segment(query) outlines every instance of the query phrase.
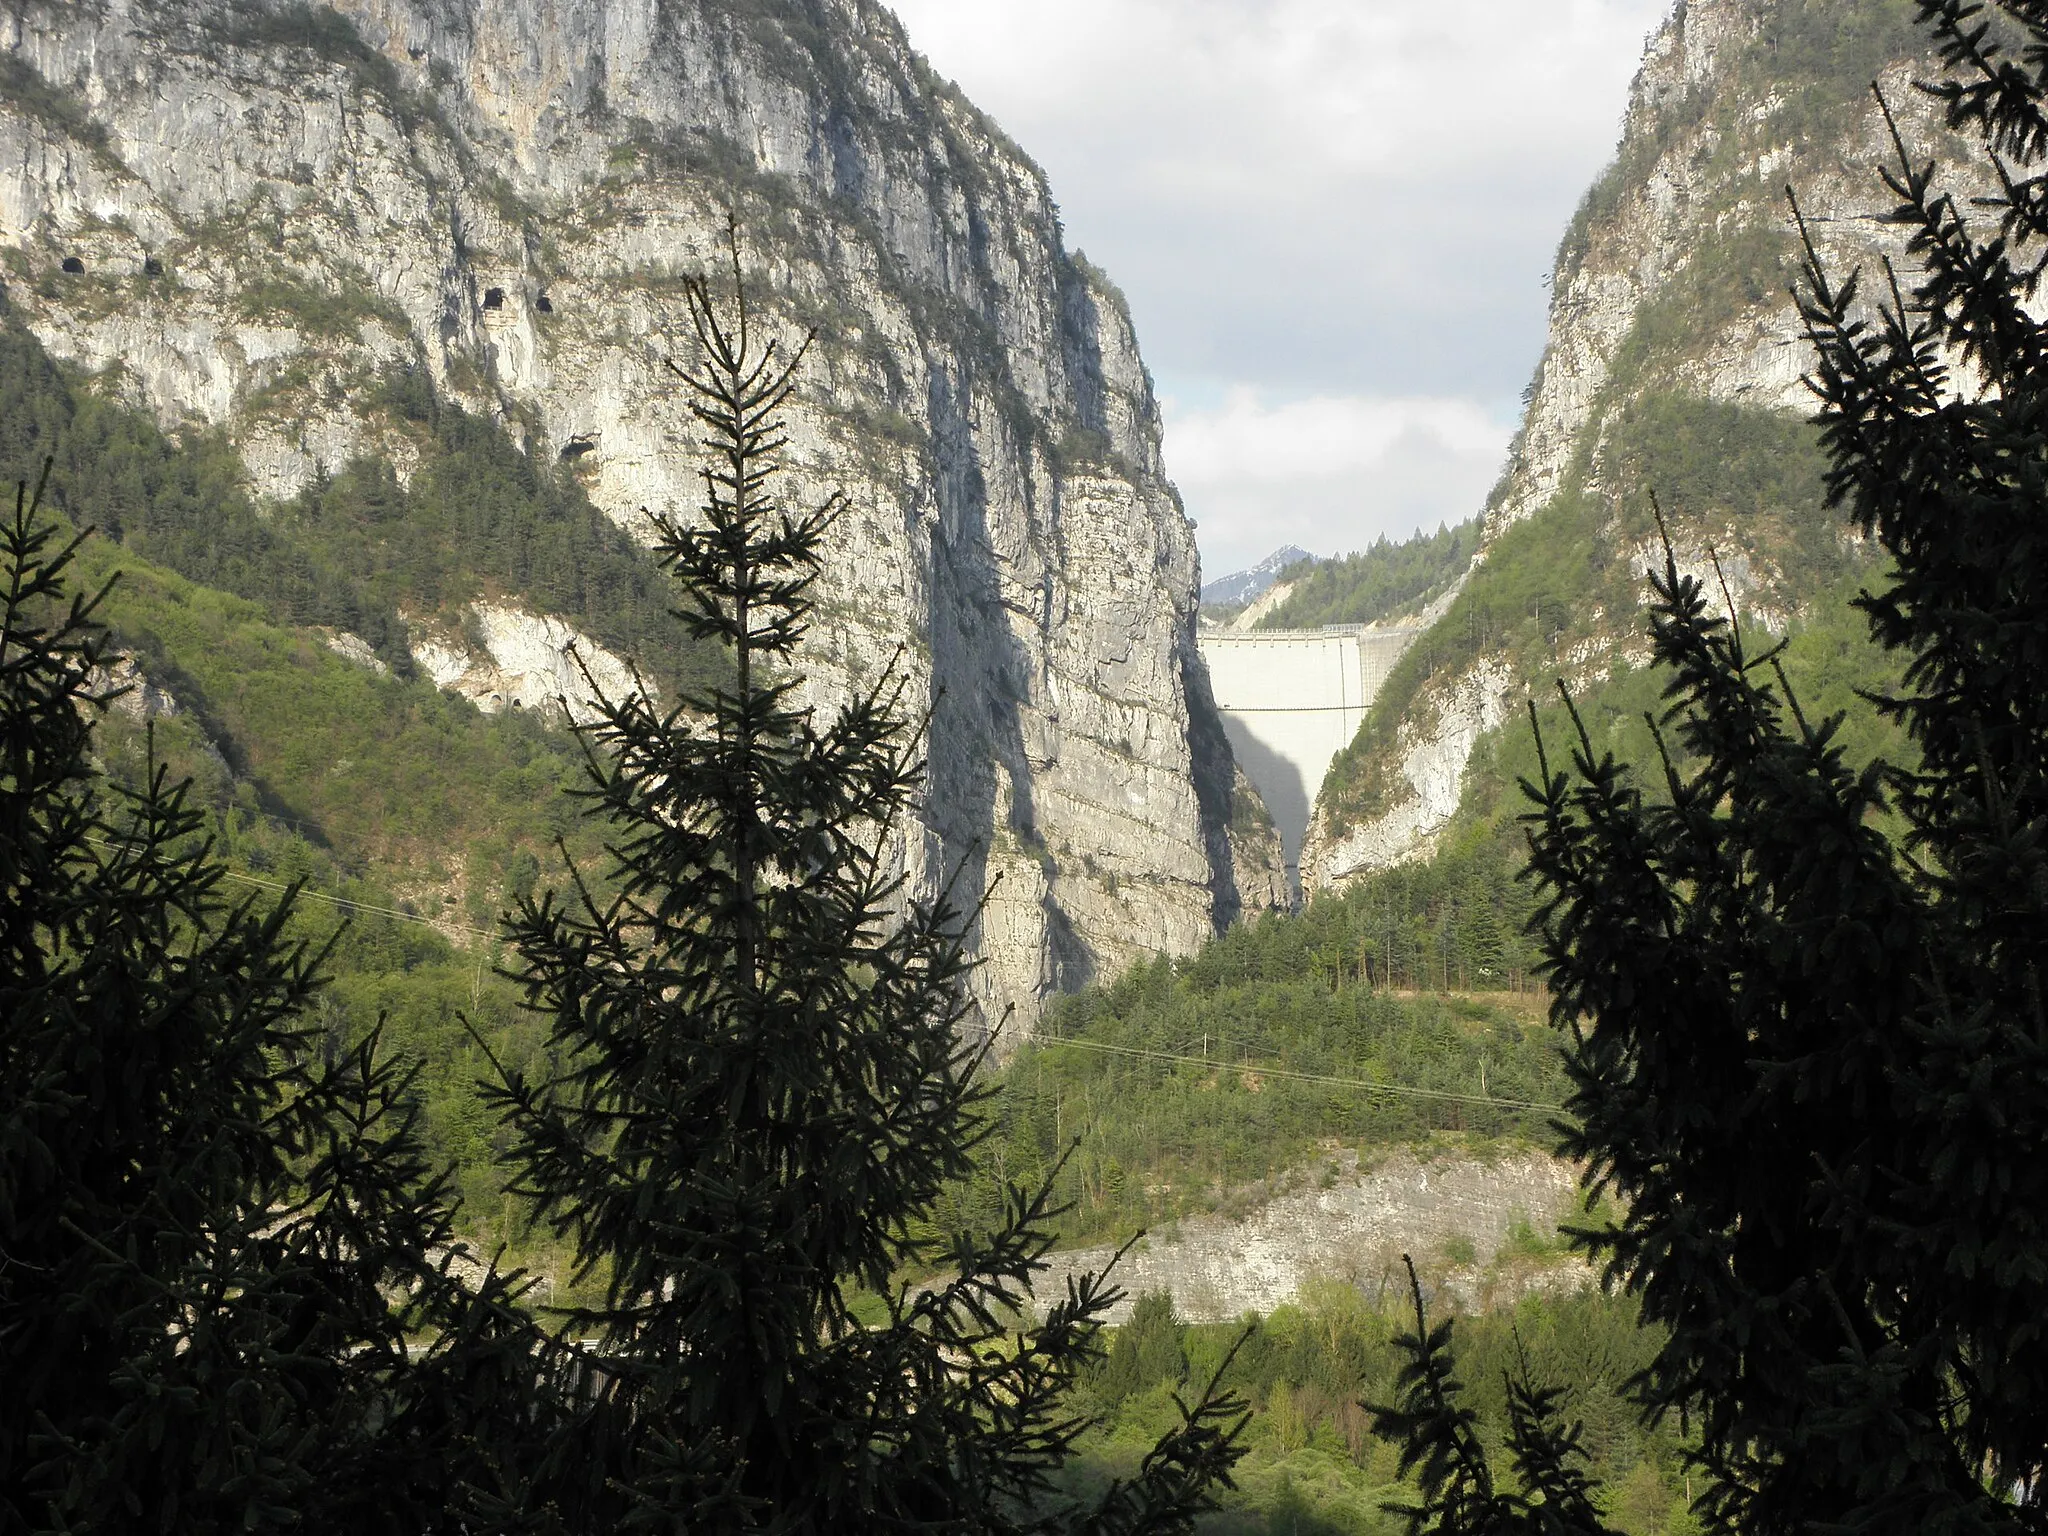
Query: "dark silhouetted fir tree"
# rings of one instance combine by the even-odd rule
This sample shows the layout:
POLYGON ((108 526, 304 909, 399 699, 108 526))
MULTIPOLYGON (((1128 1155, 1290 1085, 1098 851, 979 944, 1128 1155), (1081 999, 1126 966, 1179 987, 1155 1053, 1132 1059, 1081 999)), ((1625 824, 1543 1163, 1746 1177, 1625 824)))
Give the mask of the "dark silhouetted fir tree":
POLYGON ((1507 1448, 1514 1477, 1512 1486, 1502 1486, 1478 1429, 1478 1415, 1463 1400, 1464 1387, 1455 1374, 1454 1323, 1450 1318, 1431 1326, 1422 1287, 1412 1264, 1404 1254, 1415 1317, 1415 1332, 1396 1336, 1395 1346, 1406 1358, 1396 1378, 1397 1403, 1365 1405, 1373 1417, 1373 1433, 1401 1449, 1400 1474, 1414 1477, 1421 1499, 1388 1504, 1388 1509, 1404 1515, 1414 1536, 1614 1536, 1595 1507, 1596 1488, 1586 1472, 1581 1426, 1562 1420, 1560 1391, 1532 1386, 1526 1366, 1507 1380, 1507 1448))
POLYGON ((534 1493, 575 1529, 1023 1532, 1027 1530, 1186 1531, 1234 1463, 1238 1406, 1211 1389, 1127 1482, 1089 1509, 1067 1507, 1053 1481, 1084 1423, 1066 1403, 1116 1293, 1091 1276, 1029 1318, 1026 1290, 1051 1242, 1047 1194, 1012 1188, 996 1232, 935 1240, 923 1218, 986 1131, 958 907, 909 894, 889 834, 919 783, 915 738, 895 709, 901 681, 885 678, 824 721, 801 701, 799 670, 812 582, 838 506, 791 514, 774 497, 785 405, 799 360, 760 340, 743 293, 722 313, 701 281, 687 291, 702 360, 679 376, 708 450, 701 520, 653 515, 659 556, 680 581, 688 624, 731 656, 731 683, 663 710, 639 694, 611 701, 591 727, 590 811, 611 824, 607 878, 525 903, 509 922, 528 1003, 552 1021, 551 1073, 534 1081, 510 1073, 498 1088, 516 1187, 543 1221, 573 1240, 582 1276, 604 1299, 565 1310, 563 1332, 590 1360, 581 1418, 537 1473, 534 1493))
POLYGON ((1756 646, 1669 557, 1653 579, 1653 652, 1670 679, 1655 793, 1578 731, 1565 767, 1546 760, 1528 825, 1558 1022, 1568 1033, 1574 1127, 1564 1145, 1625 1208, 1617 1226, 1581 1236, 1669 1338, 1633 1391, 1651 1413, 1683 1412, 1697 1435, 1703 1512, 1720 1527, 1766 1536, 1808 1531, 2014 1533, 2048 1530, 2048 492, 2048 330, 2037 316, 2048 240, 2048 6, 2037 0, 1915 0, 1946 68, 1929 90, 1954 128, 1980 136, 2000 196, 1972 204, 1947 194, 1894 129, 1895 165, 1884 178, 1917 275, 1829 273, 1809 240, 1798 296, 1813 345, 1830 497, 1892 560, 1886 581, 1859 599, 1875 638, 1906 662, 1902 692, 1876 703, 1911 733, 1917 765, 1852 768, 1835 741, 1839 721, 1804 717, 1768 643, 1756 646))
POLYGON ((92 718, 110 701, 107 642, 88 600, 65 590, 71 554, 24 488, 0 533, 0 1532, 424 1531, 505 1505, 500 1466, 519 1466, 521 1438, 544 1431, 543 1360, 498 1276, 474 1294, 451 1276, 450 1198, 424 1161, 407 1102, 410 1078, 366 1043, 327 1041, 304 1019, 323 957, 287 937, 294 897, 266 906, 227 898, 197 810, 159 767, 133 793, 113 787, 92 765, 92 718))

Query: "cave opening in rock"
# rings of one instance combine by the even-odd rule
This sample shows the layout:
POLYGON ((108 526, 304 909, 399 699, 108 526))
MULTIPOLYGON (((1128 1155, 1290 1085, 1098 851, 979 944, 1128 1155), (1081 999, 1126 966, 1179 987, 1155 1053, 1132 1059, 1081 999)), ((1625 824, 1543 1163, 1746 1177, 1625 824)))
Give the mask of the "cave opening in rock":
POLYGON ((483 299, 483 309, 488 310, 501 310, 504 303, 504 290, 499 287, 491 287, 486 292, 483 299))
POLYGON ((145 258, 143 265, 144 276, 155 277, 163 275, 164 268, 161 260, 153 255, 145 258))
POLYGON ((70 274, 82 274, 86 270, 82 259, 74 255, 63 258, 61 266, 63 271, 70 274))
POLYGON ((553 305, 547 293, 543 291, 536 297, 536 310, 545 313, 553 313, 553 305))

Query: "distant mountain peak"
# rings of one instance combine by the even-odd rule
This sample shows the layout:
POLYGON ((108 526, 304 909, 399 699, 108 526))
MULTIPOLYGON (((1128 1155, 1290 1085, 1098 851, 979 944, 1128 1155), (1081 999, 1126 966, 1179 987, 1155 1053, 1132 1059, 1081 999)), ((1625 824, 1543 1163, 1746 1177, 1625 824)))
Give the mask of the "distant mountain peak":
POLYGON ((1250 601, 1267 591, 1288 566, 1313 557, 1310 553, 1295 546, 1289 545, 1281 548, 1250 568, 1221 577, 1204 585, 1199 593, 1204 604, 1237 604, 1250 601))

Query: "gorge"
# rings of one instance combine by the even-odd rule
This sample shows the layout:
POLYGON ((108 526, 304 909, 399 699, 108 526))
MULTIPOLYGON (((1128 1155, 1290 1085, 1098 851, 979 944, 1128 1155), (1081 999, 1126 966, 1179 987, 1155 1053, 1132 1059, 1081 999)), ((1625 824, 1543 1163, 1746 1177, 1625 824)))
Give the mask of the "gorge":
MULTIPOLYGON (((929 779, 921 823, 900 838, 913 890, 986 893, 973 936, 989 1022, 1153 953, 1187 953, 1238 910, 1237 869, 1271 873, 1233 844, 1229 753, 1197 676, 1193 532, 1161 467, 1159 414, 1122 300, 1109 280, 1066 246, 1044 176, 997 128, 922 64, 888 10, 870 0, 560 6, 541 0, 346 0, 340 5, 111 0, 17 7, 0 37, 0 248, 11 318, 98 394, 139 410, 171 434, 213 434, 231 445, 258 506, 284 504, 372 459, 389 465, 401 492, 436 463, 422 413, 453 409, 499 430, 533 465, 631 533, 645 509, 692 505, 691 430, 665 369, 679 347, 678 278, 717 264, 731 215, 764 323, 813 340, 787 449, 797 500, 844 491, 848 507, 819 599, 808 688, 822 705, 899 667, 911 716, 929 716, 929 779)), ((483 709, 549 706, 571 645, 615 681, 635 662, 657 679, 664 659, 595 640, 602 615, 551 599, 514 565, 463 594, 399 590, 379 620, 403 640, 373 644, 343 627, 329 649, 452 687, 483 709)), ((449 860, 386 840, 350 850, 426 895, 465 893, 449 860)), ((221 742, 230 761, 262 746, 221 742)))
MULTIPOLYGON (((1535 766, 1522 738, 1527 702, 1551 710, 1560 679, 1629 753, 1653 750, 1636 726, 1652 695, 1641 678, 1643 573, 1659 540, 1650 497, 1667 513, 1682 568, 1723 577, 1710 585, 1743 622, 1794 640, 1787 662, 1796 678, 1833 677, 1827 704, 1869 722, 1831 657, 1839 645, 1866 685, 1884 685, 1873 650, 1855 634, 1809 634, 1853 593, 1866 551, 1826 507, 1807 388, 1808 345, 1791 291, 1799 244, 1786 191, 1795 189, 1820 257, 1837 276, 1904 253, 1878 211, 1889 201, 1878 172, 1897 158, 1871 86, 1883 91, 1912 157, 1938 157, 1974 175, 1969 156, 1914 81, 1939 74, 1906 5, 1886 0, 1681 0, 1651 38, 1631 95, 1614 161, 1589 191, 1561 241, 1550 281, 1550 333, 1468 577, 1395 670, 1366 724, 1329 773, 1306 840, 1302 881, 1307 892, 1341 888, 1503 823, 1516 806, 1515 778, 1535 766)), ((1857 725, 1866 752, 1883 738, 1857 725)))
MULTIPOLYGON (((1196 537, 1166 470, 1159 403, 1117 288, 1067 242, 1046 177, 867 0, 93 0, 23 0, 0 25, 0 474, 30 481, 52 462, 50 506, 80 536, 76 585, 99 591, 117 651, 71 679, 126 688, 96 727, 78 781, 191 777, 192 826, 246 917, 303 883, 306 901, 275 936, 315 962, 284 1058, 388 1049, 421 1169, 446 1170, 451 1215, 434 1248, 499 1251, 572 1303, 614 1282, 572 1229, 605 1202, 704 1251, 696 1210, 725 1201, 720 1248, 632 1282, 659 1307, 685 1267, 715 1286, 750 1265, 819 1285, 833 1328, 793 1312, 800 1346, 919 1327, 931 1275, 1045 1191, 1009 1277, 1051 1259, 1039 1302, 1116 1258, 1120 1333, 1073 1377, 1095 1450, 1151 1446, 1176 1391, 1238 1360, 1256 1452, 1226 1529, 1384 1529, 1383 1495, 1409 1473, 1369 1445, 1410 1275, 1505 1367, 1527 1330, 1552 1378, 1612 1410, 1596 1454, 1640 1491, 1628 1536, 1693 1530, 1681 1432, 1638 1423, 1619 1393, 1656 1343, 1631 1294, 1597 1289, 1561 1229, 1617 1215, 1554 1148, 1583 1083, 1557 1045, 1580 1020, 1546 990, 1518 784, 1547 769, 1524 723, 1651 765, 1662 681, 1644 666, 1642 570, 1665 549, 1780 661, 1853 768, 1898 744, 1868 701, 1891 677, 1849 603, 1876 557, 1833 511, 1805 404, 1781 180, 1797 184, 1819 254, 1837 268, 1899 252, 1872 171, 1889 150, 1864 82, 1880 79, 1913 147, 1940 149, 1905 0, 1678 0, 1644 60, 1617 157, 1565 234, 1552 277, 1551 334, 1505 474, 1479 521, 1393 548, 1294 572, 1229 630, 1199 629, 1196 537), (912 816, 875 842, 839 768, 812 776, 770 875, 751 859, 762 803, 725 771, 693 805, 645 818, 679 843, 724 815, 711 881, 614 887, 658 891, 674 943, 565 939, 552 1031, 506 937, 617 836, 578 810, 598 694, 699 701, 733 670, 688 628, 646 546, 650 512, 690 508, 702 435, 670 371, 695 343, 679 300, 701 272, 754 330, 807 349, 785 453, 793 501, 841 505, 794 682, 810 723, 866 689, 897 699, 922 773, 912 816), (512 1075, 535 1070, 580 1094, 593 1031, 618 1017, 618 1078, 679 1089, 650 1112, 624 1092, 545 1147, 648 1156, 591 1200, 572 1190, 543 1221, 506 1152, 512 1075), (801 1244, 877 1180, 904 1193, 859 1272, 755 1263, 767 1225, 707 1167, 735 1147, 801 1244), (843 936, 918 932, 898 903, 949 897, 967 914, 974 1006, 960 1035, 949 925, 902 974, 843 936), (761 985, 760 932, 816 958, 761 985), (584 1005, 589 977, 650 977, 606 1014, 584 1005), (895 1100, 878 1093, 915 1028, 921 1054, 895 1100), (904 1179, 912 1119, 933 1171, 904 1179), (829 866, 813 834, 855 823, 829 866)), ((1004 1353, 1029 1302, 1007 1294, 929 1379, 1004 1353)), ((753 736, 686 703, 673 735, 709 760, 753 736)), ((747 1329, 694 1321, 655 1343, 670 1363, 747 1329)), ((47 712, 75 739, 90 698, 47 712)), ((271 1241, 269 1196, 253 1201, 252 1244, 271 1241)), ((682 783, 667 756, 641 782, 682 783)))

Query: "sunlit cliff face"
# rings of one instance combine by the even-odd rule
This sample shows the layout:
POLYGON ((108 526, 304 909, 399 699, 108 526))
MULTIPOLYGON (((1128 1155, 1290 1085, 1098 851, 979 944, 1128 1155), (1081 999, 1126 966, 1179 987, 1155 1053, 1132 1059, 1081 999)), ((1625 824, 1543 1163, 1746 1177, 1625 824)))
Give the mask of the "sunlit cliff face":
MULTIPOLYGON (((1236 905, 1227 821, 1228 761, 1189 711, 1196 567, 1191 530, 1160 467, 1158 413, 1122 300, 1108 280, 1066 254, 1044 177, 997 129, 921 67, 882 7, 842 0, 815 36, 707 4, 407 4, 354 0, 309 27, 300 13, 190 6, 27 6, 6 28, 13 83, 0 105, 0 242, 19 313, 47 346, 163 418, 224 426, 261 492, 278 497, 365 452, 410 471, 410 451, 379 403, 378 381, 407 368, 582 480, 597 505, 630 528, 644 509, 695 503, 694 438, 665 364, 681 347, 678 277, 720 264, 731 212, 763 324, 814 341, 788 425, 792 496, 847 495, 815 616, 807 687, 823 703, 901 667, 911 714, 931 713, 923 822, 902 832, 899 854, 916 890, 988 897, 973 931, 990 1016, 1154 952, 1188 952, 1236 905)), ((552 616, 523 610, 517 622, 544 636, 552 616)))

